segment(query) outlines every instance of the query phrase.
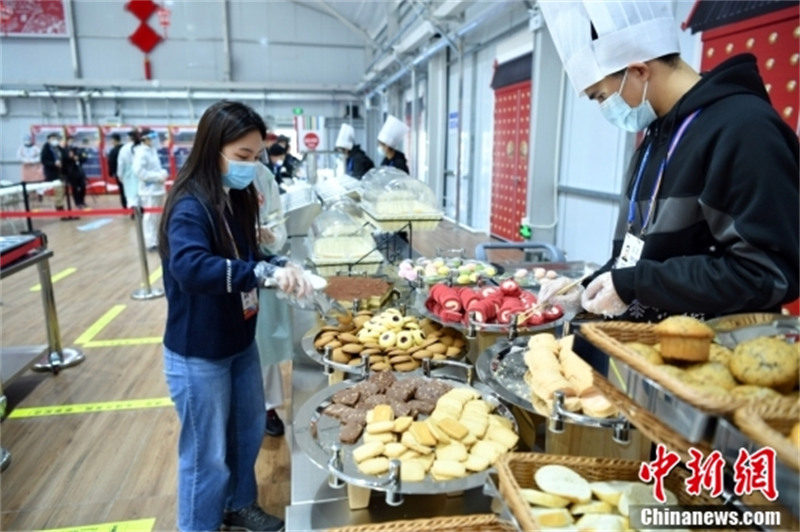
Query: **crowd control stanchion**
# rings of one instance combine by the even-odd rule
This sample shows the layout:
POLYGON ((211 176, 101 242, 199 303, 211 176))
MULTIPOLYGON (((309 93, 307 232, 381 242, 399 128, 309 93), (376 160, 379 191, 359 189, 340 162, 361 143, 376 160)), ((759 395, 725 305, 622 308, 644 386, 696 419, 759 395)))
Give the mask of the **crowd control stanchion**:
POLYGON ((143 224, 143 209, 139 206, 133 206, 136 229, 142 275, 142 281, 143 287, 134 291, 131 296, 133 300, 146 300, 153 299, 164 296, 164 289, 152 289, 149 278, 150 276, 147 260, 144 237, 143 224))
POLYGON ((33 366, 33 370, 39 372, 51 372, 58 375, 60 369, 72 367, 84 361, 86 357, 81 350, 74 348, 62 348, 60 329, 56 309, 56 305, 49 264, 49 260, 43 260, 37 263, 40 280, 42 297, 45 313, 45 320, 48 342, 48 349, 49 353, 43 361, 33 366))

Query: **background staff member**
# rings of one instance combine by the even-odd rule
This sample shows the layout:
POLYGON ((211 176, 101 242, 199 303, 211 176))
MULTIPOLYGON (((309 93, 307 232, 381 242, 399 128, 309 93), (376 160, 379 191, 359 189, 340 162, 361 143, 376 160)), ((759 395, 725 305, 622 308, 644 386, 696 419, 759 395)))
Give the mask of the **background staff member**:
MULTIPOLYGON (((590 312, 636 320, 658 320, 669 314, 696 313, 709 316, 735 312, 778 311, 780 305, 798 299, 799 253, 798 139, 772 107, 752 54, 737 55, 701 76, 678 56, 677 26, 668 1, 540 2, 546 22, 574 88, 600 104, 600 110, 609 121, 628 131, 648 130, 635 154, 616 232, 611 260, 597 273, 582 295, 582 306, 590 312)), ((574 303, 580 289, 567 298, 574 303)))
MULTIPOLYGON (((47 181, 54 182, 54 201, 56 210, 64 210, 63 162, 62 164, 63 155, 60 143, 60 136, 56 133, 49 133, 47 136, 47 143, 41 151, 41 155, 40 159, 43 167, 44 176, 47 181)), ((61 218, 64 220, 69 218, 61 218)))
POLYGON ((409 130, 408 126, 394 116, 388 115, 384 124, 377 137, 379 150, 384 157, 380 166, 390 166, 398 169, 410 174, 404 153, 398 149, 403 145, 403 139, 409 130))
POLYGON ((273 173, 279 186, 289 183, 284 183, 284 180, 292 180, 294 173, 294 169, 289 161, 286 160, 286 150, 282 145, 275 143, 268 149, 269 163, 269 170, 273 173))
POLYGON ((22 163, 21 182, 38 182, 43 180, 43 173, 41 161, 41 150, 36 146, 34 137, 30 134, 23 135, 23 143, 18 150, 18 160, 22 163))
POLYGON ((342 124, 336 140, 335 146, 336 150, 344 156, 344 169, 346 174, 354 178, 359 179, 371 169, 374 168, 374 163, 366 154, 359 145, 355 144, 355 132, 352 126, 348 124, 342 124))
MULTIPOLYGON (((134 150, 132 172, 138 181, 138 197, 142 207, 152 208, 162 206, 166 192, 165 182, 168 175, 167 171, 162 168, 157 149, 159 140, 158 133, 146 128, 141 131, 142 144, 134 150)), ((142 221, 145 244, 149 251, 156 251, 158 243, 158 231, 161 215, 157 213, 151 213, 145 212, 142 221)))
POLYGON ((121 136, 117 133, 113 133, 111 136, 112 147, 108 154, 108 171, 110 176, 114 178, 118 185, 120 200, 123 208, 127 208, 127 202, 123 183, 118 174, 118 160, 120 151, 123 146, 121 142, 121 136))

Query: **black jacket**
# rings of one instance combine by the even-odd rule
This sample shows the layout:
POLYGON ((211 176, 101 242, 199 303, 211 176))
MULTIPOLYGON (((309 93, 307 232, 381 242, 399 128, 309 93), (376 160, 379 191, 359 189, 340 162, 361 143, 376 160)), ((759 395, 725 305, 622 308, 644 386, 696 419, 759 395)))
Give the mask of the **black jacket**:
POLYGON ((108 155, 108 171, 109 175, 113 177, 117 177, 118 156, 123 144, 118 144, 111 149, 108 155))
POLYGON ((46 181, 54 181, 62 178, 62 168, 56 166, 56 161, 61 161, 63 157, 61 148, 57 146, 53 146, 48 142, 43 147, 40 153, 40 160, 43 166, 43 171, 46 181))
POLYGON ((87 160, 88 156, 84 149, 73 146, 67 146, 62 161, 64 172, 67 178, 72 181, 80 181, 85 179, 85 173, 83 169, 83 163, 87 160))
POLYGON ((370 170, 374 167, 374 163, 366 154, 359 145, 354 145, 350 151, 345 164, 345 172, 353 178, 360 179, 370 170))
POLYGON ((406 160, 404 153, 400 151, 394 151, 394 156, 390 159, 385 156, 382 162, 381 161, 381 166, 390 166, 398 169, 403 171, 408 174, 410 173, 406 160))
POLYGON ((741 312, 776 311, 780 305, 797 299, 800 270, 800 212, 798 190, 798 138, 772 108, 753 56, 748 54, 731 58, 708 73, 675 104, 668 114, 652 123, 634 158, 614 242, 613 257, 618 257, 625 232, 633 178, 648 144, 653 148, 642 176, 632 231, 638 235, 667 147, 684 118, 697 109, 702 109, 686 130, 666 168, 657 198, 656 209, 645 236, 642 256, 635 267, 612 269, 612 278, 619 297, 631 306, 623 319, 654 320, 669 314, 698 313, 708 316, 741 312))

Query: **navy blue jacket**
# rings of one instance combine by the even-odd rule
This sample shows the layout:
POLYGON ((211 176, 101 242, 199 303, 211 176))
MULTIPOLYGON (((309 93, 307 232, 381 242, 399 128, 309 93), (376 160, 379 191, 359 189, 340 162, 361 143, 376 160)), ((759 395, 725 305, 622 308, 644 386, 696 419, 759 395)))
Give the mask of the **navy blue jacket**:
MULTIPOLYGON (((210 213, 199 199, 187 195, 176 202, 171 211, 167 227, 167 236, 169 244, 169 257, 162 259, 163 278, 168 307, 164 344, 171 351, 186 356, 214 359, 224 358, 240 352, 250 346, 255 339, 256 316, 245 320, 241 292, 248 292, 258 286, 254 270, 259 258, 254 250, 248 250, 242 230, 228 217, 228 223, 237 245, 241 259, 228 259, 220 255, 215 244, 215 229, 210 213)), ((269 257, 271 264, 282 266, 286 261, 285 257, 269 257)))

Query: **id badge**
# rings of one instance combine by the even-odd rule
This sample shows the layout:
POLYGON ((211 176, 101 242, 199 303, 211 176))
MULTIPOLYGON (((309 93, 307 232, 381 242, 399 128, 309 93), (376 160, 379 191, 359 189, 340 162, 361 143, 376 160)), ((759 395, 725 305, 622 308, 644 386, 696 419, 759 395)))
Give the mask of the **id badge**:
POLYGON ((619 268, 631 267, 635 266, 641 256, 644 244, 644 242, 641 238, 637 237, 631 233, 627 233, 625 236, 620 254, 617 260, 616 267, 619 268))
POLYGON ((244 313, 244 319, 247 320, 251 318, 257 314, 259 306, 258 303, 258 289, 254 289, 249 292, 242 292, 241 294, 244 313))

